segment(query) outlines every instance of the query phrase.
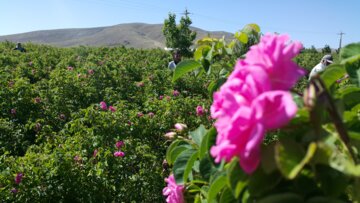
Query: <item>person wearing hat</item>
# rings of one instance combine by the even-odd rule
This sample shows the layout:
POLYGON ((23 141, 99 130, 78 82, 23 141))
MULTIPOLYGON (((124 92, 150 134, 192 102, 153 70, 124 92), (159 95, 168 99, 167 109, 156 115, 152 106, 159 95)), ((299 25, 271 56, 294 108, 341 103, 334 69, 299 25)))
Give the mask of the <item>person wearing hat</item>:
POLYGON ((24 49, 19 41, 14 49, 15 50, 17 50, 21 52, 26 52, 25 47, 24 49))
POLYGON ((321 72, 325 70, 327 66, 333 63, 333 59, 332 55, 329 54, 324 56, 323 57, 320 62, 320 63, 315 66, 311 71, 309 75, 309 80, 316 75, 321 72))
POLYGON ((175 69, 177 64, 181 61, 181 54, 179 50, 175 50, 173 53, 173 61, 169 62, 168 67, 170 70, 174 70, 175 69))

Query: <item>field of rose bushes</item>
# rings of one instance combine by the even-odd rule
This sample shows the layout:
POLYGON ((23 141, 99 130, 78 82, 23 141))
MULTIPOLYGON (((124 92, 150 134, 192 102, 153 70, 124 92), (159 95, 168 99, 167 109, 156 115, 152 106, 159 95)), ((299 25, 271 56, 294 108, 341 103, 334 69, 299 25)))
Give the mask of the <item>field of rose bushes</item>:
POLYGON ((359 201, 360 173, 359 157, 360 141, 359 111, 360 107, 360 44, 348 45, 339 55, 335 53, 335 62, 324 73, 308 82, 306 74, 322 57, 321 53, 299 53, 302 48, 301 42, 291 41, 287 35, 260 35, 260 28, 255 24, 249 24, 235 34, 235 41, 227 42, 223 39, 205 38, 197 42, 193 58, 187 58, 172 72, 166 67, 172 56, 161 49, 143 50, 122 47, 108 48, 92 48, 83 46, 74 48, 57 48, 43 45, 25 44, 27 52, 23 53, 13 50, 14 44, 10 42, 0 42, 0 201, 7 202, 193 202, 199 203, 225 202, 354 202, 359 201))
POLYGON ((23 53, 12 50, 15 44, 7 42, 0 44, 0 168, 0 199, 6 202, 139 202, 163 202, 161 191, 164 186, 164 177, 168 172, 163 169, 162 164, 168 142, 163 135, 171 131, 176 123, 185 123, 191 129, 200 124, 210 125, 208 109, 210 104, 204 85, 207 80, 203 77, 188 77, 175 83, 171 83, 171 72, 166 68, 171 55, 161 50, 139 50, 122 48, 93 48, 83 47, 63 49, 40 45, 26 44, 27 53, 23 53), (203 112, 197 113, 197 108, 203 108, 203 112))

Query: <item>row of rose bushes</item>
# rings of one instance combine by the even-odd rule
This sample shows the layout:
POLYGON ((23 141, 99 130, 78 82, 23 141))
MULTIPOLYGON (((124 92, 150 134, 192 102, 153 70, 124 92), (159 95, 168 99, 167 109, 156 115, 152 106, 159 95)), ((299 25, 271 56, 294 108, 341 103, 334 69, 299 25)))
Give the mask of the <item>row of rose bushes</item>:
POLYGON ((166 68, 171 55, 161 50, 137 50, 120 47, 114 48, 95 48, 83 47, 62 49, 41 45, 25 44, 27 52, 23 53, 12 50, 14 44, 8 42, 0 43, 0 135, 0 199, 7 202, 132 202, 163 202, 161 191, 164 186, 163 180, 168 171, 164 171, 162 164, 168 143, 165 134, 175 129, 174 125, 179 122, 185 123, 189 129, 193 129, 201 123, 211 123, 209 116, 209 103, 204 84, 207 78, 190 76, 175 83, 171 83, 171 72, 166 68))

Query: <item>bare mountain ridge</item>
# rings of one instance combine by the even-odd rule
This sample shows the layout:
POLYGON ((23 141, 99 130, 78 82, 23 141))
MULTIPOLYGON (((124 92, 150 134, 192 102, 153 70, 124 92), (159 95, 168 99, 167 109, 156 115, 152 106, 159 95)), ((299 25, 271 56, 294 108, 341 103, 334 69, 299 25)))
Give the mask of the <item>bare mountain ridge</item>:
MULTIPOLYGON (((0 36, 0 41, 4 41, 6 40, 14 42, 23 42, 21 43, 29 42, 41 44, 47 44, 62 47, 67 47, 83 45, 90 46, 116 46, 123 45, 127 47, 142 48, 165 48, 165 39, 162 33, 162 24, 129 23, 127 24, 121 24, 112 26, 91 28, 58 29, 54 30, 44 30, 10 35, 0 36)), ((233 34, 231 33, 220 31, 206 31, 192 26, 191 29, 197 32, 197 40, 209 35, 212 37, 220 38, 224 35, 226 39, 232 38, 233 34)))

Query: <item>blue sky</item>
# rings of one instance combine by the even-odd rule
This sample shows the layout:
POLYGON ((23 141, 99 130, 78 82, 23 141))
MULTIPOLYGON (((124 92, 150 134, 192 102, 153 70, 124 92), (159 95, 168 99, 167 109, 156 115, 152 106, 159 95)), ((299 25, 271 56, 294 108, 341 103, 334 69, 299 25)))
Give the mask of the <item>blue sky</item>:
POLYGON ((135 0, 0 0, 0 35, 12 34, 32 31, 65 28, 82 28, 114 25, 124 23, 141 22, 154 24, 163 23, 169 12, 176 13, 178 21, 186 7, 188 9, 194 26, 211 31, 226 31, 234 33, 249 23, 256 23, 260 26, 263 33, 271 32, 286 33, 290 35, 291 39, 301 41, 305 47, 315 46, 322 49, 326 44, 338 49, 339 43, 339 31, 344 32, 343 39, 343 44, 360 41, 360 28, 359 24, 360 16, 360 0, 261 0, 251 1, 240 0, 236 1, 224 0, 218 1, 210 0, 206 1, 202 0, 149 0, 145 1, 135 0))

